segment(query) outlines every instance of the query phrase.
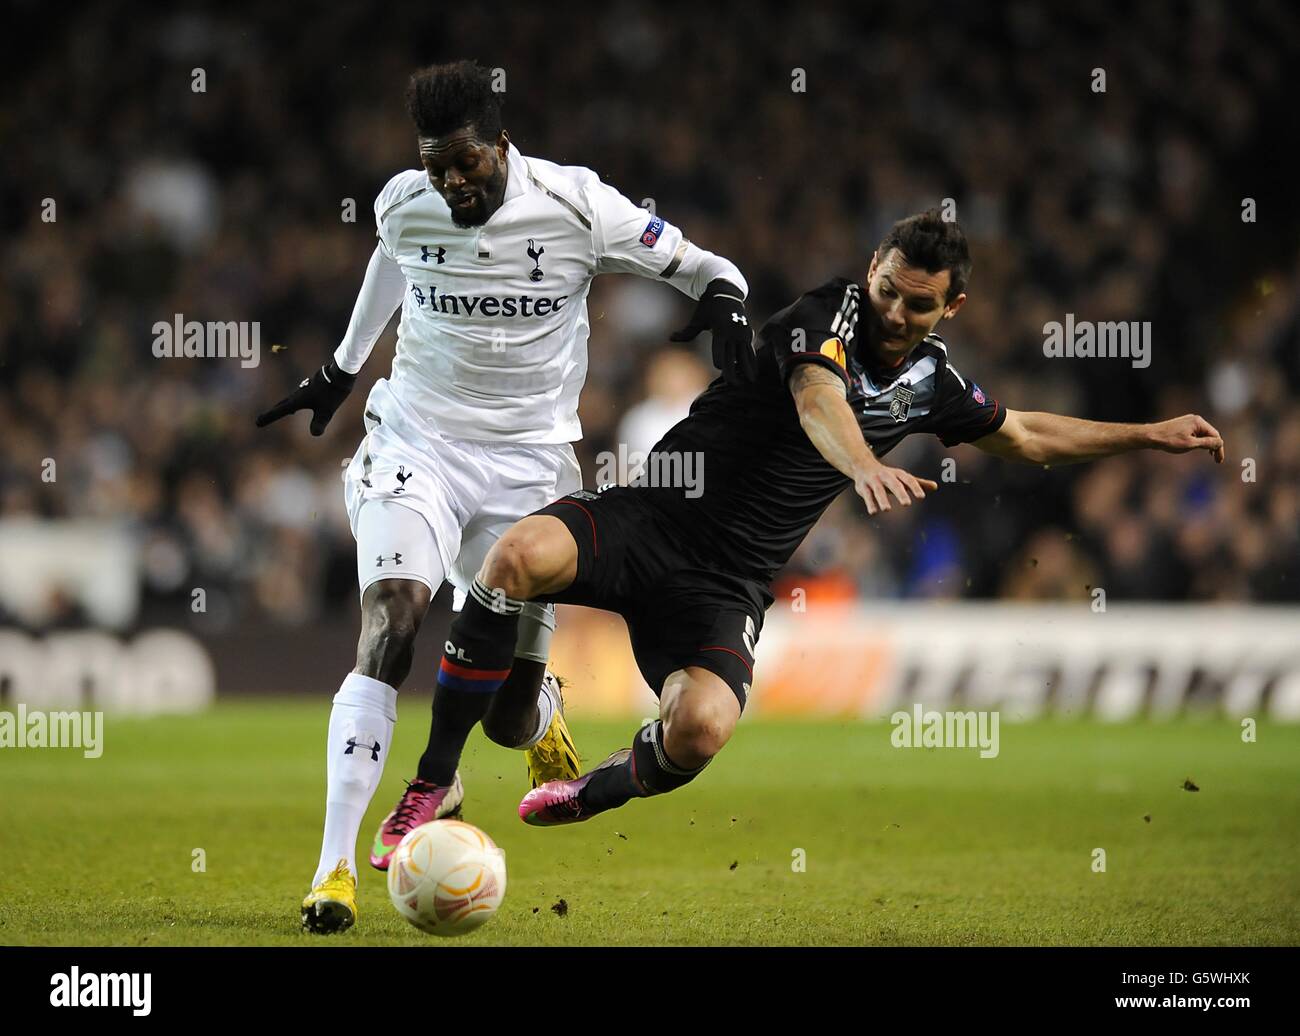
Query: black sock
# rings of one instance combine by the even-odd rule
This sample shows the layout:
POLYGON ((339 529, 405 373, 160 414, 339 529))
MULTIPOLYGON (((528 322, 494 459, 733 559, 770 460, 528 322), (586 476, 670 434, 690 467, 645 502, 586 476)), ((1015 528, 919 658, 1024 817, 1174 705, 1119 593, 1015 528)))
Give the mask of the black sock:
POLYGON ((452 624, 446 647, 440 663, 433 699, 429 740, 417 771, 419 778, 441 785, 451 784, 470 731, 486 714, 495 692, 508 676, 513 662, 521 603, 493 592, 476 579, 463 609, 452 624))
POLYGON ((695 778, 708 763, 694 770, 679 767, 667 756, 662 739, 662 723, 657 720, 641 729, 634 739, 631 752, 621 763, 596 772, 581 792, 581 800, 592 810, 604 810, 623 805, 631 798, 662 794, 685 785, 695 778))
POLYGON ((440 684, 434 689, 431 713, 430 733, 426 749, 420 759, 417 771, 417 778, 442 786, 449 786, 453 781, 467 739, 475 724, 481 721, 491 704, 491 694, 454 690, 440 684))

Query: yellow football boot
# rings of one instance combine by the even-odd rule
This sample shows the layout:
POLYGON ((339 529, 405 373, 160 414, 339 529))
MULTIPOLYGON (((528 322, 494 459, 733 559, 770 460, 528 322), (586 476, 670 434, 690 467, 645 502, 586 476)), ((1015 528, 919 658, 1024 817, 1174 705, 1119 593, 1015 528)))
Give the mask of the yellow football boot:
POLYGON ((354 924, 357 916, 356 897, 356 879, 349 870, 346 859, 341 859, 336 867, 320 882, 316 885, 302 903, 301 912, 302 925, 304 929, 319 934, 331 934, 344 931, 354 924))
POLYGON ((543 784, 551 781, 576 779, 580 774, 580 760, 563 715, 564 704, 561 692, 562 682, 547 669, 542 684, 542 690, 552 698, 555 706, 549 727, 540 740, 525 750, 525 756, 532 787, 536 788, 543 784))

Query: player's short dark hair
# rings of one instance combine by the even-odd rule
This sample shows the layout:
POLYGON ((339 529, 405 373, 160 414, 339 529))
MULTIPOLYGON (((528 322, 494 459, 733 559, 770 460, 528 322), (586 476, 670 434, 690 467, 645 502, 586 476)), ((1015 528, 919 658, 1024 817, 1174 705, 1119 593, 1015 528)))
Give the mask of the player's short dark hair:
POLYGON ((938 207, 924 211, 896 222, 878 246, 877 255, 882 259, 891 249, 898 249, 909 265, 926 269, 927 273, 935 274, 946 269, 950 274, 950 284, 945 301, 950 302, 965 290, 972 267, 967 241, 957 222, 944 220, 938 207))
POLYGON ((472 60, 462 60, 445 64, 428 66, 413 73, 408 84, 406 96, 408 111, 421 137, 437 137, 471 125, 481 140, 495 142, 501 131, 501 93, 493 89, 494 72, 472 60))

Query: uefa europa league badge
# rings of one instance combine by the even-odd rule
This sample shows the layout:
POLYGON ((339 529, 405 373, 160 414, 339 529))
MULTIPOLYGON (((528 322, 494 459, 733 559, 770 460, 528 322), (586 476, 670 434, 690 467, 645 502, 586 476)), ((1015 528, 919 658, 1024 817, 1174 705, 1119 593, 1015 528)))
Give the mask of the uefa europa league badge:
POLYGON ((534 262, 534 268, 529 274, 530 280, 534 282, 540 281, 544 277, 544 273, 540 267, 540 258, 545 250, 543 246, 538 246, 533 239, 529 239, 527 243, 527 254, 534 262))

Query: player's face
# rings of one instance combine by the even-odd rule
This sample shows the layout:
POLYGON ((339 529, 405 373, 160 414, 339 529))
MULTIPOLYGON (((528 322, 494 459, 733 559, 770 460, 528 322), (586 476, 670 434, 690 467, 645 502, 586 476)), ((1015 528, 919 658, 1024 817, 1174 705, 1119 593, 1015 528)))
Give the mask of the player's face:
POLYGON ((451 210, 453 224, 462 227, 482 226, 502 204, 506 181, 508 137, 503 130, 494 144, 479 139, 473 127, 467 127, 437 138, 420 137, 418 141, 420 158, 432 185, 443 197, 451 210))
POLYGON ((892 249, 883 256, 873 256, 866 283, 871 306, 868 341, 883 365, 893 366, 902 361, 941 320, 953 316, 965 301, 964 292, 949 302, 945 301, 950 282, 950 273, 946 269, 932 274, 921 268, 908 265, 899 249, 892 249))

